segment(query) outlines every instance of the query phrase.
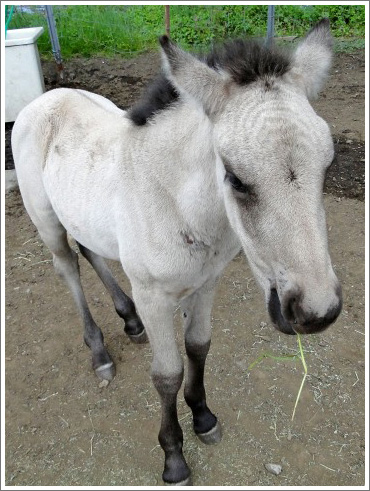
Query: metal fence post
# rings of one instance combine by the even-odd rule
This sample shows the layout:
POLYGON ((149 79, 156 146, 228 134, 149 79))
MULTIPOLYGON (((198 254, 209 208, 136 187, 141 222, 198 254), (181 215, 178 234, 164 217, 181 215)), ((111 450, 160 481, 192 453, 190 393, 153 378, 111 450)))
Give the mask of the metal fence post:
POLYGON ((169 5, 165 5, 165 28, 166 34, 169 38, 170 36, 170 7, 169 5))
POLYGON ((52 46, 53 55, 57 65, 58 72, 63 79, 63 70, 62 59, 59 41, 54 17, 52 7, 51 5, 45 5, 47 20, 49 33, 52 46))
POLYGON ((266 44, 269 48, 271 46, 273 42, 274 32, 275 9, 275 5, 269 5, 268 8, 268 14, 267 31, 267 35, 266 44))

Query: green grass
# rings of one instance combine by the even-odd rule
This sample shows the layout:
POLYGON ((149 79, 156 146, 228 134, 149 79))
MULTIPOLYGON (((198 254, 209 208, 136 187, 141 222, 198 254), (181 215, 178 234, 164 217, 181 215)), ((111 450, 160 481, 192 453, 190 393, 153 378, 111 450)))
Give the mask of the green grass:
POLYGON ((298 352, 294 354, 273 355, 272 353, 268 352, 264 352, 253 362, 249 365, 248 370, 250 370, 259 363, 266 358, 270 358, 279 361, 295 361, 300 358, 304 371, 303 377, 298 391, 296 399, 291 418, 292 422, 294 419, 296 410, 302 391, 306 378, 308 374, 307 366, 304 355, 304 351, 302 343, 300 334, 297 333, 298 352))
POLYGON ((359 49, 364 49, 365 47, 365 39, 363 38, 350 38, 344 39, 346 38, 342 39, 336 39, 334 49, 335 52, 351 52, 355 51, 359 49))
MULTIPOLYGON (((164 33, 164 6, 158 5, 110 6, 106 5, 92 6, 57 6, 53 8, 63 59, 67 59, 76 56, 112 56, 117 54, 125 56, 157 47, 157 37, 164 33)), ((267 6, 219 5, 214 6, 180 5, 172 5, 170 9, 171 13, 171 37, 185 48, 208 48, 212 43, 228 38, 251 35, 256 36, 265 36, 267 25, 267 6)), ((301 36, 318 20, 325 16, 330 18, 333 35, 339 38, 355 38, 358 47, 364 46, 365 16, 365 7, 354 5, 322 5, 310 6, 289 5, 275 7, 275 36, 301 36)), ((48 32, 46 18, 43 13, 21 13, 15 10, 9 25, 9 29, 44 25, 46 31, 38 40, 39 52, 44 56, 51 56, 52 52, 48 32)), ((341 41, 342 48, 347 50, 356 49, 356 44, 341 41)))

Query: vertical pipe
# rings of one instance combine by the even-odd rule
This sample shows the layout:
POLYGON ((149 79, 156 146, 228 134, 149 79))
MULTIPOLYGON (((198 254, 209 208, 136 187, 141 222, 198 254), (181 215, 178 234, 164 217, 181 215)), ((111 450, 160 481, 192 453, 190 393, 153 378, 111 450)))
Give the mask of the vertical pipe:
POLYGON ((275 9, 275 5, 269 5, 268 8, 268 14, 267 31, 267 35, 266 44, 269 48, 271 46, 273 42, 274 32, 275 9))
POLYGON ((6 5, 5 8, 5 16, 6 20, 5 29, 5 39, 7 36, 7 32, 9 24, 11 20, 14 8, 14 5, 10 6, 10 11, 8 5, 6 5))
POLYGON ((51 5, 45 5, 49 34, 52 46, 53 55, 57 65, 58 72, 63 79, 63 70, 62 59, 59 41, 54 17, 52 7, 51 5))
POLYGON ((166 34, 169 38, 170 34, 170 7, 169 5, 165 5, 165 28, 166 34))

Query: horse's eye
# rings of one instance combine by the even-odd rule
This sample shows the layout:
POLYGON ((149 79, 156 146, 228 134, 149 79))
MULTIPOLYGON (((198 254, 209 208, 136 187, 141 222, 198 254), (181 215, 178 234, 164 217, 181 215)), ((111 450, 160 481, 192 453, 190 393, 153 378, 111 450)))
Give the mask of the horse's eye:
POLYGON ((246 185, 242 183, 242 181, 231 172, 230 171, 226 171, 225 178, 225 180, 229 181, 231 185, 236 191, 240 193, 245 194, 247 193, 248 189, 246 185))

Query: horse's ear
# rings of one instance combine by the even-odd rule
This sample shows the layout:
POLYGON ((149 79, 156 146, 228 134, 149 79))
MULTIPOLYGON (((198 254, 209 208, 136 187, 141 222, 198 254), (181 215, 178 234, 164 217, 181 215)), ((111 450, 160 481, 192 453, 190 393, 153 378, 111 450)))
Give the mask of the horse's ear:
POLYGON ((291 76, 296 84, 301 86, 309 99, 315 99, 322 88, 328 76, 331 65, 333 40, 330 31, 329 20, 325 18, 318 22, 307 34, 298 46, 293 56, 292 67, 287 76, 291 76))
POLYGON ((186 96, 190 96, 203 106, 204 111, 210 116, 216 113, 222 108, 228 94, 228 88, 230 84, 229 78, 217 72, 195 57, 181 49, 165 35, 158 38, 162 48, 162 61, 165 74, 174 85, 178 92, 186 96))

